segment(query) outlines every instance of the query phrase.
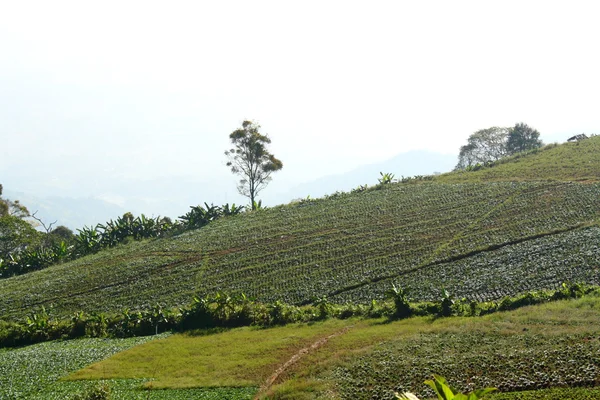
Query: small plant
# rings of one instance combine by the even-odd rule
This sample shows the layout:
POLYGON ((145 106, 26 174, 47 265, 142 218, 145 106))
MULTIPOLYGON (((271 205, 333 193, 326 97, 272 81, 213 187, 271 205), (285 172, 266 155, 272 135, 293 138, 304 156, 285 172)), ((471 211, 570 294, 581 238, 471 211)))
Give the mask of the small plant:
POLYGON ((394 181, 395 177, 395 175, 391 173, 386 173, 380 172, 381 177, 379 179, 378 177, 379 184, 383 185, 392 183, 394 181))
MULTIPOLYGON (((475 390, 466 394, 461 393, 450 387, 444 377, 438 375, 434 375, 432 380, 426 380, 424 383, 432 388, 437 395, 439 400, 478 400, 483 399, 488 393, 498 390, 495 388, 488 388, 475 390)), ((403 394, 394 393, 397 399, 406 400, 420 400, 413 394, 408 392, 403 394)))
POLYGON ((71 400, 107 400, 111 398, 111 389, 107 382, 102 382, 97 384, 87 391, 82 393, 76 394, 71 400))
POLYGON ((412 310, 410 306, 408 297, 405 292, 402 288, 397 287, 393 284, 391 289, 386 292, 386 297, 390 298, 394 303, 395 308, 393 316, 397 318, 404 318, 408 317, 412 314, 412 310))

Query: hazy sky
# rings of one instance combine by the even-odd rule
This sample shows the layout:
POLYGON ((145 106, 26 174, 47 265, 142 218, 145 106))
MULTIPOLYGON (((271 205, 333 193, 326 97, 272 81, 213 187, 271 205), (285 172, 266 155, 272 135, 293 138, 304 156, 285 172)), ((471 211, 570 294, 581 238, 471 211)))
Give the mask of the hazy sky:
MULTIPOLYGON (((275 190, 385 159, 416 148, 454 154, 472 132, 492 126, 509 126, 522 121, 538 129, 546 142, 564 141, 570 134, 600 132, 600 55, 598 48, 600 7, 593 1, 306 1, 95 1, 0 1, 0 183, 8 182, 17 190, 74 196, 97 196, 124 201, 118 187, 160 178, 164 182, 218 182, 228 189, 227 199, 235 199, 235 179, 227 170, 223 153, 228 146, 228 135, 246 119, 255 119, 272 138, 271 151, 284 162, 284 169, 274 177, 275 190)), ((205 193, 203 199, 219 196, 205 193)))

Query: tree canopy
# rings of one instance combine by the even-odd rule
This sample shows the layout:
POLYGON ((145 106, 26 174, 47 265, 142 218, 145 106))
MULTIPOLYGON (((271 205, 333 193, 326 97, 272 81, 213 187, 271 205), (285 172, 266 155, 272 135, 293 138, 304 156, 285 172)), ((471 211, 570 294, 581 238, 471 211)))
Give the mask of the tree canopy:
POLYGON ((539 137, 540 133, 536 130, 523 123, 518 123, 513 127, 509 128, 503 127, 493 127, 479 130, 469 136, 467 144, 460 148, 458 165, 454 168, 457 170, 466 169, 476 165, 496 161, 501 158, 507 156, 541 147, 543 144, 539 137))
POLYGON ((514 127, 510 128, 507 140, 506 146, 508 154, 515 154, 521 152, 530 150, 541 147, 543 144, 539 138, 540 134, 537 130, 530 127, 524 123, 517 123, 514 127))
POLYGON ((497 160, 503 157, 507 154, 506 147, 506 140, 509 129, 502 127, 493 127, 485 129, 479 130, 469 136, 468 143, 460 148, 459 159, 456 169, 465 169, 471 166, 497 160))
POLYGON ((229 136, 233 147, 224 153, 228 158, 227 165, 233 173, 241 177, 238 183, 237 189, 240 194, 249 198, 252 209, 256 209, 256 198, 260 191, 264 189, 272 179, 271 174, 284 168, 282 162, 267 150, 267 145, 272 142, 269 137, 260 133, 260 126, 255 122, 246 120, 242 123, 242 127, 232 132, 229 136))

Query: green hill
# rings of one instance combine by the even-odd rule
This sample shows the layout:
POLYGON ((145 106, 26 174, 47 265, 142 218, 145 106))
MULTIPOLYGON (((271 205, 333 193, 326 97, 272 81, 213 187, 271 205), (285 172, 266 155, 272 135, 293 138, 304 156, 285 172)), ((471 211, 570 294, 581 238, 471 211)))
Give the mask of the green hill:
POLYGON ((600 135, 577 142, 559 144, 561 145, 552 144, 526 154, 521 154, 503 159, 494 163, 492 167, 486 168, 476 171, 447 173, 436 177, 436 181, 449 183, 466 182, 512 181, 535 180, 590 181, 598 182, 600 178, 600 135))
MULTIPOLYGON (((54 316, 71 318, 76 311, 118 313, 125 309, 148 309, 159 303, 169 306, 189 303, 193 295, 243 292, 260 300, 304 304, 326 295, 331 302, 367 303, 380 298, 394 284, 404 288, 413 300, 440 299, 443 287, 458 298, 486 301, 533 290, 555 288, 566 281, 600 284, 600 137, 578 143, 559 145, 503 161, 477 171, 444 174, 433 179, 382 185, 220 219, 200 229, 168 238, 126 244, 64 264, 0 281, 0 319, 16 320, 43 306, 54 316)), ((574 300, 553 302, 484 316, 443 318, 417 317, 396 321, 381 319, 337 319, 265 329, 254 327, 157 335, 158 340, 143 338, 58 341, 0 351, 0 398, 65 399, 81 389, 110 385, 112 399, 344 399, 394 399, 393 391, 411 390, 422 396, 432 395, 421 382, 438 372, 462 390, 495 385, 504 392, 493 399, 599 399, 598 375, 600 370, 598 316, 600 299, 597 294, 574 300), (115 356, 93 365, 110 354, 115 356)))
POLYGON ((129 244, 44 270, 3 280, 0 287, 0 312, 3 318, 20 318, 32 309, 43 305, 57 315, 67 315, 80 310, 87 312, 147 308, 159 302, 171 306, 189 302, 194 294, 211 294, 217 291, 242 292, 264 301, 282 300, 293 304, 304 304, 324 295, 337 302, 364 302, 381 298, 393 282, 406 288, 413 299, 438 299, 442 286, 459 297, 487 300, 534 289, 554 288, 564 281, 600 283, 598 238, 600 233, 600 164, 592 155, 599 154, 600 136, 579 143, 559 145, 479 171, 444 175, 435 181, 418 184, 391 184, 345 194, 334 194, 325 199, 309 200, 219 220, 203 228, 173 237, 129 244), (538 163, 545 173, 538 175, 530 173, 538 163), (500 178, 509 174, 515 182, 507 182, 500 178), (466 183, 444 183, 465 178, 466 183), (492 171, 499 179, 490 183, 492 171), (530 181, 535 175, 544 181, 530 181))

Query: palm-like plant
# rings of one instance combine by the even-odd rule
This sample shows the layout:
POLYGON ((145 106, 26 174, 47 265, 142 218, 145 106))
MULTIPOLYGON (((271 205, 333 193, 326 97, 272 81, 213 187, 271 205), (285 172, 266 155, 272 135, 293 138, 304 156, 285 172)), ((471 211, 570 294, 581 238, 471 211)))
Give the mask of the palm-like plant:
MULTIPOLYGON (((465 394, 461 393, 450 387, 444 377, 437 375, 433 375, 433 379, 424 381, 424 383, 431 387, 438 397, 438 400, 481 400, 489 393, 498 390, 495 388, 478 389, 465 394)), ((407 392, 408 393, 401 394, 395 393, 397 399, 404 400, 419 400, 414 394, 407 392)))

